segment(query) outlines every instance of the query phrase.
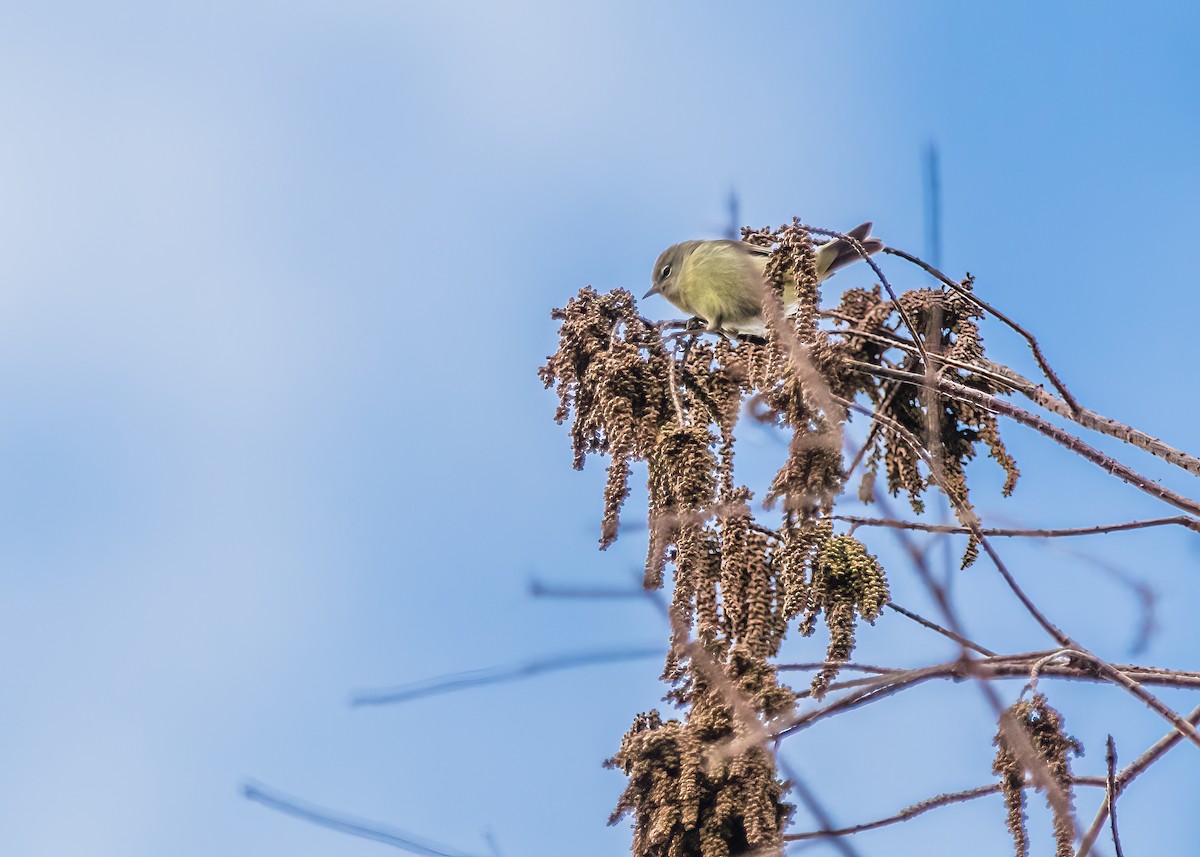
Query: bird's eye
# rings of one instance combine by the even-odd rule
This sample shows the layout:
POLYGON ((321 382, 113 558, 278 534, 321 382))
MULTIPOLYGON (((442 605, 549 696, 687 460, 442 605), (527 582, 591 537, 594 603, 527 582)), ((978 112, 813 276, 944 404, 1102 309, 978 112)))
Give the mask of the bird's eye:
POLYGON ((671 271, 671 266, 668 264, 663 267, 661 271, 661 278, 666 279, 670 275, 671 271))

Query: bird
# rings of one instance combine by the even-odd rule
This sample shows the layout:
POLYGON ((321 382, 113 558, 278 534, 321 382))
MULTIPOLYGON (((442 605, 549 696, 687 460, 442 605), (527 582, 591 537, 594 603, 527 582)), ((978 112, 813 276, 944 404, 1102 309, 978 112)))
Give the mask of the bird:
MULTIPOLYGON (((659 255, 652 273, 652 286, 642 299, 659 294, 684 312, 704 320, 708 331, 729 334, 764 335, 766 330, 762 315, 762 295, 767 283, 764 273, 771 248, 734 240, 693 240, 674 244, 659 255)), ((863 257, 853 242, 840 237, 816 248, 816 271, 819 283, 840 269, 863 257)), ((865 222, 845 234, 859 243, 868 256, 883 250, 884 242, 870 235, 873 222, 865 222)), ((785 312, 793 312, 797 303, 796 284, 792 282, 785 285, 784 296, 785 312)))

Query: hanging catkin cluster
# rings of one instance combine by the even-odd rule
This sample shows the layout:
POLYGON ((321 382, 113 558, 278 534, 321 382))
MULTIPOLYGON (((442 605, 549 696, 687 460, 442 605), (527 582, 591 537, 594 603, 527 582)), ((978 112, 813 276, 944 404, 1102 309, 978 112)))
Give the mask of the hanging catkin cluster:
MULTIPOLYGON (((923 496, 933 477, 956 498, 956 508, 972 513, 964 465, 974 457, 980 440, 1007 474, 1002 492, 1007 496, 1014 489, 1020 472, 999 436, 995 414, 974 403, 942 395, 921 384, 874 376, 870 370, 890 358, 906 371, 923 374, 922 360, 894 302, 884 299, 878 286, 871 290, 851 289, 844 293, 839 307, 828 314, 835 322, 836 353, 855 376, 854 386, 885 419, 877 423, 869 438, 860 499, 870 503, 881 462, 885 470, 887 490, 894 496, 905 492, 915 513, 924 512, 923 496), (922 467, 922 454, 913 446, 912 437, 920 442, 923 452, 934 461, 937 473, 932 474, 922 467)), ((902 293, 897 302, 922 337, 936 376, 987 394, 1009 391, 1002 379, 971 368, 982 363, 983 349, 978 325, 979 311, 958 292, 924 289, 902 293)), ((964 569, 976 558, 979 548, 972 534, 962 561, 964 569)))
MULTIPOLYGON (((830 535, 818 542, 811 565, 811 581, 805 594, 801 632, 805 636, 813 634, 817 614, 823 610, 830 637, 826 657, 829 664, 814 677, 810 691, 815 698, 821 699, 839 670, 835 665, 848 661, 855 644, 856 615, 872 624, 889 600, 888 586, 882 568, 861 542, 849 535, 830 535)), ((792 609, 800 610, 798 599, 793 602, 792 609)))
POLYGON ((1019 700, 1006 711, 993 742, 997 749, 992 771, 1000 776, 1008 813, 1007 825, 1014 839, 1016 857, 1028 857, 1028 845, 1025 782, 1034 761, 1023 756, 1004 725, 1005 721, 1025 735, 1041 763, 1059 789, 1066 805, 1057 804, 1047 796, 1047 802, 1053 811, 1057 857, 1072 857, 1074 841, 1072 779, 1069 755, 1083 755, 1083 747, 1077 740, 1063 732, 1063 718, 1057 710, 1049 706, 1045 696, 1035 692, 1030 700, 1019 700))
POLYGON ((554 417, 561 424, 575 411, 571 434, 574 450, 573 467, 582 469, 587 453, 606 453, 610 456, 600 547, 608 547, 617 537, 620 508, 627 495, 631 461, 644 460, 655 450, 670 403, 666 379, 670 371, 669 360, 658 330, 639 316, 631 293, 620 289, 601 296, 588 286, 563 309, 553 311, 552 317, 561 321, 559 349, 538 372, 547 387, 557 384, 560 401, 554 417))
POLYGON ((657 711, 637 715, 633 727, 625 734, 619 751, 606 765, 622 769, 630 780, 610 820, 614 823, 627 814, 635 817, 633 854, 645 857, 730 857, 734 855, 781 850, 781 834, 792 808, 781 800, 785 785, 777 779, 773 758, 768 750, 756 746, 738 755, 723 757, 711 753, 729 731, 728 723, 663 721, 657 711))
MULTIPOLYGON (((615 541, 633 462, 646 462, 649 532, 645 586, 662 587, 670 570, 672 636, 664 677, 684 717, 665 720, 656 712, 639 715, 610 763, 630 778, 613 818, 634 817, 634 857, 719 857, 746 852, 782 853, 782 830, 791 812, 765 739, 765 724, 791 713, 797 694, 779 683, 772 662, 793 618, 808 636, 822 614, 829 630, 828 665, 812 680, 811 695, 824 696, 852 651, 857 620, 874 621, 888 600, 888 582, 877 560, 857 538, 835 532, 832 513, 848 477, 842 451, 851 401, 867 402, 894 427, 876 424, 868 438, 870 472, 884 464, 891 493, 907 492, 916 510, 931 478, 909 440, 925 438, 943 484, 967 497, 962 468, 982 439, 1015 481, 1016 470, 999 440, 991 414, 863 370, 894 364, 923 372, 894 306, 875 289, 846 291, 837 310, 821 312, 813 241, 796 221, 777 230, 743 230, 743 240, 772 248, 763 295, 766 338, 713 339, 691 328, 672 333, 638 315, 630 292, 583 290, 553 317, 561 322, 559 348, 539 372, 547 387, 557 387, 559 423, 570 419, 575 467, 582 467, 589 452, 610 456, 600 546, 615 541), (735 426, 742 411, 788 434, 788 454, 759 503, 735 477, 735 426), (779 510, 770 528, 755 518, 759 508, 779 510), (796 290, 797 304, 785 315, 784 287, 796 290)), ((965 365, 978 363, 983 354, 971 306, 954 295, 925 290, 902 294, 900 304, 941 359, 935 371, 988 393, 1000 387, 965 365)))
POLYGON ((782 502, 788 517, 807 522, 828 511, 844 480, 842 468, 842 429, 847 413, 835 396, 848 393, 839 377, 827 337, 817 326, 819 300, 815 252, 810 235, 797 222, 776 230, 743 230, 744 241, 775 248, 765 270, 770 287, 764 308, 768 342, 748 349, 749 378, 762 409, 758 415, 790 430, 789 457, 775 477, 766 498, 768 503, 782 502), (797 301, 793 316, 783 317, 782 295, 786 283, 795 286, 797 301))

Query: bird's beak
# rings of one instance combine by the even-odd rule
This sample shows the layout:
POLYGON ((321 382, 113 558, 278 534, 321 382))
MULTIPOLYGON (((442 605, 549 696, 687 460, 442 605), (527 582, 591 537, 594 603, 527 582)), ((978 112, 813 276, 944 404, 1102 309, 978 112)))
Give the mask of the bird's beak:
POLYGON ((644 295, 643 294, 643 299, 649 298, 651 296, 661 293, 660 285, 656 284, 644 295))

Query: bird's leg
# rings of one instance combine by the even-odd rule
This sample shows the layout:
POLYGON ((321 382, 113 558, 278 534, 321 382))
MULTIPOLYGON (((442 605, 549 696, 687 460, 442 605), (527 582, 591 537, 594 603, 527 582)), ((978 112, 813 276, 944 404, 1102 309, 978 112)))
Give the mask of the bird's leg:
POLYGON ((698 332, 706 330, 706 322, 701 317, 693 317, 683 322, 673 322, 672 324, 680 324, 681 328, 672 333, 663 336, 663 342, 667 342, 689 336, 693 336, 698 332))
POLYGON ((706 331, 714 333, 723 338, 731 342, 739 336, 736 330, 726 329, 723 324, 723 317, 717 316, 707 323, 706 331))
POLYGON ((711 322, 706 322, 703 318, 693 317, 683 324, 682 329, 673 332, 662 337, 663 343, 689 336, 693 336, 698 333, 710 332, 729 340, 733 340, 738 334, 734 331, 730 331, 723 328, 720 323, 720 319, 715 319, 711 322))

